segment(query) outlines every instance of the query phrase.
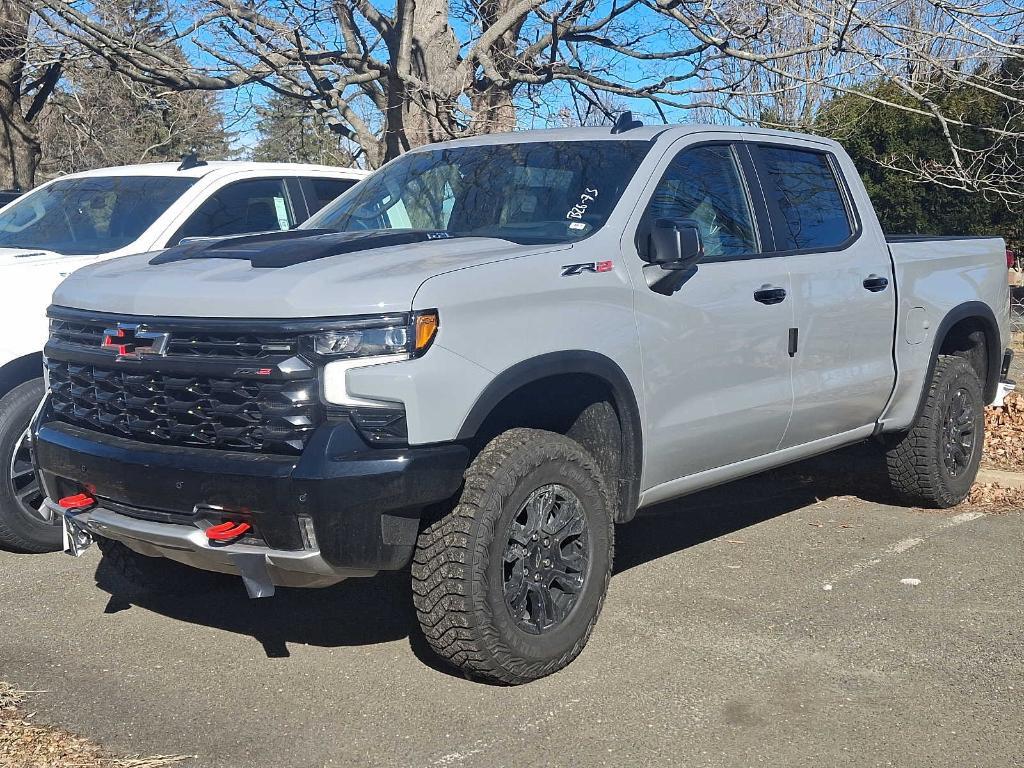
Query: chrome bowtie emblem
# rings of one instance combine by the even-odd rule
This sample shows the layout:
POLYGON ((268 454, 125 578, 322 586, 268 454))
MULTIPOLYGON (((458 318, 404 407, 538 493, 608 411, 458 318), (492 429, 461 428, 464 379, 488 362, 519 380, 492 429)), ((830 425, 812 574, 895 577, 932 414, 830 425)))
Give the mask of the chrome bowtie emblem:
POLYGON ((143 356, 165 356, 170 339, 170 333, 153 332, 146 330, 144 326, 138 324, 118 323, 115 328, 105 330, 102 347, 116 352, 118 360, 137 359, 143 356))

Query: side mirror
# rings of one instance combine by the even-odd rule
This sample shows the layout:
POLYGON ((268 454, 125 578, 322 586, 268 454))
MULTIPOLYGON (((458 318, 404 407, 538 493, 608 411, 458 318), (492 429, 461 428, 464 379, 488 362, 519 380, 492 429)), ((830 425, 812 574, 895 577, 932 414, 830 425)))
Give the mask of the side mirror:
POLYGON ((667 270, 687 270, 701 261, 705 254, 699 227, 695 221, 687 219, 672 220, 668 219, 657 219, 650 233, 647 259, 650 263, 658 265, 667 270))

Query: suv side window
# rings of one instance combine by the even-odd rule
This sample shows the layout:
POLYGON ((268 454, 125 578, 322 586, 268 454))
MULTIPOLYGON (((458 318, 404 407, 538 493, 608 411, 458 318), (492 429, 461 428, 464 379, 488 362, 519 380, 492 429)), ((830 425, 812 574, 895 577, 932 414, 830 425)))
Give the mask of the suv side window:
POLYGON ((323 177, 303 177, 306 191, 306 200, 310 217, 356 184, 356 180, 348 179, 339 179, 323 177))
POLYGON ((193 237, 211 237, 235 235, 247 233, 288 230, 297 222, 288 200, 283 178, 269 178, 238 181, 223 188, 203 202, 171 239, 168 245, 174 245, 184 238, 193 237))
POLYGON ((701 233, 707 259, 724 258, 753 254, 759 251, 752 212, 743 178, 733 150, 729 144, 699 146, 683 150, 672 161, 658 185, 647 207, 644 218, 649 225, 658 219, 688 219, 696 222, 701 233))
POLYGON ((772 220, 777 251, 836 248, 850 238, 854 231, 846 202, 828 155, 821 152, 771 145, 760 145, 756 150, 759 157, 759 172, 766 186, 765 193, 774 198, 777 214, 772 220))

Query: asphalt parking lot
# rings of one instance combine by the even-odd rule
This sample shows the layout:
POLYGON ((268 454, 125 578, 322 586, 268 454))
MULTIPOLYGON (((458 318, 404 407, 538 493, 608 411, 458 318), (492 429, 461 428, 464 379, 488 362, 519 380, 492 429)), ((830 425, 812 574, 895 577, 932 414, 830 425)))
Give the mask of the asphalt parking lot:
POLYGON ((187 765, 202 766, 715 766, 995 766, 1024 765, 1024 564, 1024 515, 989 515, 968 507, 940 513, 894 507, 847 455, 839 455, 725 487, 651 510, 619 531, 616 572, 598 628, 584 654, 561 674, 512 690, 468 682, 435 665, 416 633, 405 574, 349 582, 325 591, 283 591, 271 601, 250 602, 237 583, 222 592, 175 601, 127 596, 114 578, 97 569, 98 557, 20 556, 0 552, 3 597, 0 642, 0 679, 40 692, 30 702, 35 719, 76 730, 122 752, 196 755, 187 765))

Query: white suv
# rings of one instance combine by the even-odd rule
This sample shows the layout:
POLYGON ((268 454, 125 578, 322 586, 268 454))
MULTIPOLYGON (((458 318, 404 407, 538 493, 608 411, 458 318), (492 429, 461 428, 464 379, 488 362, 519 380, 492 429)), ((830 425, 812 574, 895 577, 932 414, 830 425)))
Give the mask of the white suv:
POLYGON ((53 290, 66 275, 85 265, 117 257, 163 249, 192 237, 212 237, 287 230, 301 223, 369 173, 355 169, 297 164, 233 162, 204 162, 191 157, 180 163, 157 163, 102 169, 65 176, 46 183, 0 209, 0 374, 0 458, 3 470, 0 486, 0 544, 31 551, 51 549, 60 544, 60 532, 40 510, 42 499, 35 481, 24 436, 31 415, 43 393, 41 352, 47 336, 46 312, 53 290))

